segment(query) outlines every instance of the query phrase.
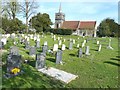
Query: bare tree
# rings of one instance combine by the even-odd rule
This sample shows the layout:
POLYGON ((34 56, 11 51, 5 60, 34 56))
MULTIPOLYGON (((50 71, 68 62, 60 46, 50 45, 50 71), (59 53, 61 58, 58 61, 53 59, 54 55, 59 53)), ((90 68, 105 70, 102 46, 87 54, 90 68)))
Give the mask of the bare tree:
POLYGON ((37 10, 38 6, 35 2, 35 0, 25 0, 25 1, 21 6, 22 10, 24 13, 24 17, 26 17, 26 33, 28 33, 28 25, 29 23, 28 22, 31 15, 36 13, 36 8, 37 10))
POLYGON ((20 6, 17 0, 10 0, 2 2, 2 9, 1 13, 2 11, 2 15, 6 15, 7 16, 11 19, 15 19, 16 18, 16 14, 20 11, 20 6))

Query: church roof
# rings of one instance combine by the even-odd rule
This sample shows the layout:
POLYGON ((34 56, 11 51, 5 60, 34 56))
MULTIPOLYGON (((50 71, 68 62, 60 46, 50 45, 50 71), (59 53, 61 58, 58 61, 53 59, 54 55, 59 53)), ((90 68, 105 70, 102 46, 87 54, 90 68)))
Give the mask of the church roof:
POLYGON ((74 29, 74 30, 78 29, 82 29, 82 30, 86 29, 91 30, 95 29, 96 21, 64 21, 62 27, 60 28, 69 29, 74 29))
POLYGON ((62 28, 67 29, 76 29, 78 27, 79 23, 79 21, 64 21, 62 27, 62 28))

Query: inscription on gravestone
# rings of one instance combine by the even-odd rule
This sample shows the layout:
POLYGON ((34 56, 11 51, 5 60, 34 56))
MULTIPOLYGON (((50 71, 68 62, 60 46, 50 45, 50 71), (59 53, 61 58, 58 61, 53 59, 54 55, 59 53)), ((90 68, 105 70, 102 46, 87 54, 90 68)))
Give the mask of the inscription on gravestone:
POLYGON ((46 57, 44 56, 47 56, 43 53, 39 54, 37 54, 36 57, 36 69, 40 69, 45 67, 45 61, 46 57))

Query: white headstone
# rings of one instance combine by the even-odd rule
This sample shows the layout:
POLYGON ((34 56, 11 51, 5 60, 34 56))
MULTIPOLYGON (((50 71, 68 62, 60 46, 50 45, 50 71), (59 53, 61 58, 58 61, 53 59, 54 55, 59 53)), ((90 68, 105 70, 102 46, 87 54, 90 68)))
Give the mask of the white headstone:
POLYGON ((58 37, 58 42, 60 39, 60 37, 58 37))
POLYGON ((86 47, 86 52, 85 53, 86 55, 90 55, 89 51, 89 49, 90 51, 89 46, 86 47))
POLYGON ((44 47, 46 45, 48 45, 46 40, 44 43, 44 47))
POLYGON ((98 50, 98 51, 102 51, 101 50, 102 45, 100 43, 98 50))
POLYGON ((62 44, 62 49, 60 50, 65 50, 65 46, 66 48, 65 44, 62 44))
POLYGON ((62 45, 62 41, 60 39, 58 43, 60 45, 62 45))
POLYGON ((66 40, 67 39, 62 40, 65 42, 66 40))
POLYGON ((58 51, 58 44, 54 44, 53 49, 53 51, 58 51))
POLYGON ((79 48, 79 46, 81 45, 77 44, 77 48, 79 48))
POLYGON ((85 45, 85 44, 83 41, 82 45, 82 49, 85 45))
POLYGON ((5 46, 6 42, 7 44, 7 38, 2 38, 1 40, 5 46))
POLYGON ((97 41, 97 46, 99 43, 99 41, 97 41))
POLYGON ((75 40, 73 38, 73 44, 75 44, 75 40))

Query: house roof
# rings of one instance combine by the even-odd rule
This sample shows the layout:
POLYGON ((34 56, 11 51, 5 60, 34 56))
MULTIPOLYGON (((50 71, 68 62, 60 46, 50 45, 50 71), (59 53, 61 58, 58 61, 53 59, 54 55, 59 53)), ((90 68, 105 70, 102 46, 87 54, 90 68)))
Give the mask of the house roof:
POLYGON ((79 23, 79 21, 64 21, 62 27, 62 28, 67 29, 76 29, 78 27, 79 23))
POLYGON ((64 21, 62 27, 60 28, 68 29, 72 29, 76 30, 77 28, 80 29, 84 30, 85 29, 91 30, 95 29, 96 21, 64 21))

